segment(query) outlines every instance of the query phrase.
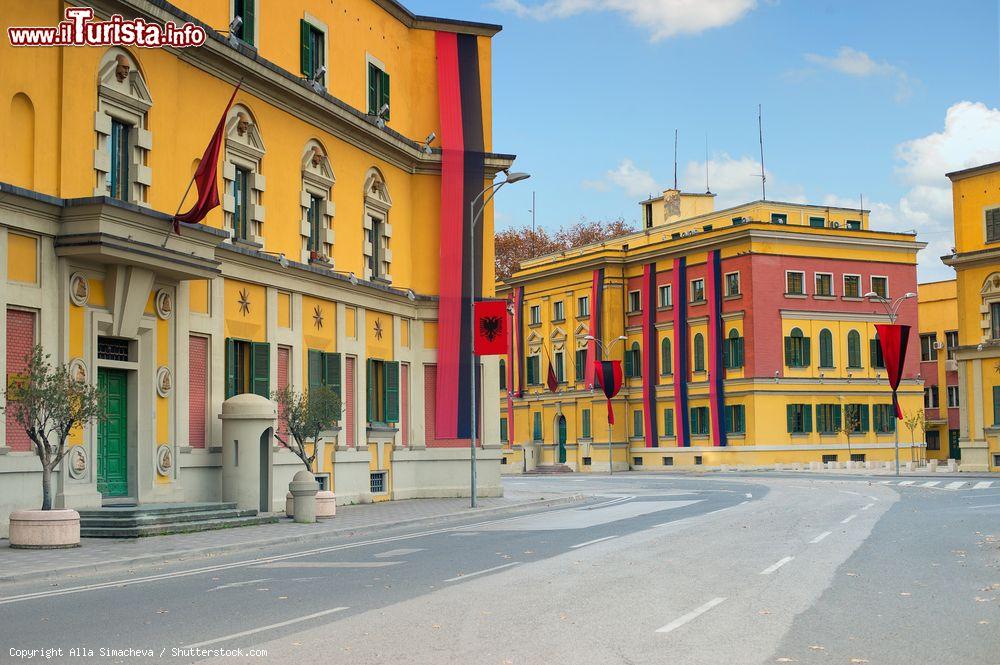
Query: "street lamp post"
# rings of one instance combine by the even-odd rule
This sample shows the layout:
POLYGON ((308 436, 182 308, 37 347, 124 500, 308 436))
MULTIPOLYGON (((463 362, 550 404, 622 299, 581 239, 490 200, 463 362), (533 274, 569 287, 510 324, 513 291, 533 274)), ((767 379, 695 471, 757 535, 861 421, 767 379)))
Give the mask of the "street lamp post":
POLYGON ((469 249, 470 255, 470 308, 469 315, 470 337, 470 361, 471 381, 470 462, 471 466, 470 477, 471 499, 471 507, 475 508, 477 504, 476 436, 477 422, 477 373, 478 363, 473 343, 475 336, 475 311, 476 275, 474 255, 475 237, 475 228, 480 216, 487 205, 504 185, 518 182, 529 178, 530 174, 519 172, 510 173, 505 171, 503 181, 493 183, 485 188, 470 201, 469 249))
MULTIPOLYGON (((881 303, 886 310, 887 315, 890 324, 894 324, 897 318, 899 308, 904 301, 913 298, 917 297, 917 293, 909 292, 893 301, 872 291, 873 292, 866 293, 864 297, 876 300, 881 303)), ((895 476, 900 476, 899 450, 899 432, 898 421, 894 425, 895 476)))
MULTIPOLYGON (((610 357, 610 352, 619 341, 625 341, 627 336, 620 336, 613 340, 609 345, 605 346, 602 341, 591 335, 584 336, 585 341, 593 341, 601 348, 602 355, 610 357)), ((613 475, 613 452, 612 448, 613 426, 609 421, 608 429, 609 475, 613 475)), ((595 314, 599 316, 599 312, 595 314)))

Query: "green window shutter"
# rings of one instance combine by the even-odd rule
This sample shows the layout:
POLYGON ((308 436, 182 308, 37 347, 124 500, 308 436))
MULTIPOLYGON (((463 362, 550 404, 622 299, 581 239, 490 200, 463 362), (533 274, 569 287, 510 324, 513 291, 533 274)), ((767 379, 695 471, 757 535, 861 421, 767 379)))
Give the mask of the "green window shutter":
POLYGON ((804 432, 812 432, 812 405, 807 404, 802 407, 803 408, 804 432))
POLYGON ((323 385, 323 365, 323 354, 321 351, 309 349, 308 352, 308 387, 310 390, 323 385))
POLYGON ((500 418, 500 440, 504 442, 508 442, 508 422, 506 418, 500 418))
POLYGON ((802 367, 809 367, 811 363, 810 352, 810 338, 804 337, 802 339, 802 367))
POLYGON ((269 369, 270 352, 268 343, 257 343, 255 342, 251 344, 251 362, 252 392, 263 397, 270 398, 270 393, 269 379, 270 375, 269 369))
POLYGON ((383 363, 384 379, 383 378, 384 389, 384 405, 385 421, 391 423, 397 423, 399 420, 399 363, 395 361, 383 363))
POLYGON ((725 408, 725 431, 730 434, 733 430, 733 418, 734 414, 732 405, 725 408))
POLYGON ((877 355, 877 340, 870 340, 870 367, 874 368, 878 366, 877 355))
POLYGON ((633 352, 629 350, 624 352, 624 366, 623 368, 625 377, 633 377, 633 352))
POLYGON ((307 78, 311 78, 313 74, 312 69, 312 58, 310 42, 311 32, 311 27, 309 23, 303 19, 300 19, 300 67, 303 75, 307 78))
POLYGON ((784 347, 785 365, 789 367, 793 366, 792 351, 792 338, 786 336, 784 339, 784 347))
POLYGON ((581 430, 583 438, 590 438, 591 434, 591 411, 588 409, 582 411, 582 426, 581 430))
POLYGON ((537 412, 533 414, 533 440, 538 441, 542 440, 542 433, 541 414, 537 412))
POLYGON ((561 418, 558 422, 558 442, 565 442, 567 439, 567 422, 565 418, 561 418))
POLYGON ((366 368, 366 387, 367 391, 366 398, 366 415, 368 422, 374 422, 375 416, 375 404, 374 369, 374 360, 368 358, 366 368))
POLYGON ((787 433, 794 433, 795 405, 791 404, 786 404, 786 417, 787 433))
POLYGON ((327 386, 339 397, 341 397, 341 355, 338 353, 323 353, 323 383, 327 386))
POLYGON ((723 364, 724 368, 729 369, 733 368, 733 349, 732 340, 728 338, 722 340, 723 360, 723 364))
POLYGON ((633 436, 639 437, 643 436, 643 415, 641 411, 637 410, 633 412, 633 436))
POLYGON ((994 425, 1000 425, 1000 386, 994 386, 992 389, 993 399, 993 403, 994 425))
POLYGON ((833 430, 836 431, 840 430, 841 426, 842 412, 840 404, 833 404, 833 430))
POLYGON ((255 36, 254 32, 255 18, 255 0, 244 0, 244 22, 241 29, 244 42, 253 46, 255 36))
POLYGON ((380 81, 380 70, 373 64, 369 62, 368 69, 368 113, 372 115, 377 114, 379 107, 379 102, 378 85, 380 81))
POLYGON ((225 341, 225 357, 226 361, 225 372, 225 392, 226 400, 236 394, 236 342, 228 337, 225 341))
MULTIPOLYGON (((390 77, 388 73, 384 72, 380 72, 381 78, 381 96, 379 102, 379 108, 386 104, 390 104, 390 77)), ((383 118, 387 121, 390 119, 391 109, 391 105, 383 118)))
POLYGON ((667 436, 673 436, 674 434, 673 409, 664 409, 664 434, 667 436))
POLYGON ((858 405, 860 413, 860 428, 862 432, 868 432, 870 427, 869 418, 869 405, 865 404, 858 405))
POLYGON ((737 367, 741 369, 744 365, 744 339, 745 338, 741 337, 736 340, 737 346, 737 361, 738 359, 737 367))

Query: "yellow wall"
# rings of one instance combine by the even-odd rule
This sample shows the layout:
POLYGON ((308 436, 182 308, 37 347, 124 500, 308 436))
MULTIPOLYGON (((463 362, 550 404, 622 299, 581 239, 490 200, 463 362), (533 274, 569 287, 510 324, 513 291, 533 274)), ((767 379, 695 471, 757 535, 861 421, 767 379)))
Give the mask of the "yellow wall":
POLYGON ((7 274, 8 281, 35 284, 38 280, 38 239, 33 236, 29 236, 12 233, 8 233, 7 274))

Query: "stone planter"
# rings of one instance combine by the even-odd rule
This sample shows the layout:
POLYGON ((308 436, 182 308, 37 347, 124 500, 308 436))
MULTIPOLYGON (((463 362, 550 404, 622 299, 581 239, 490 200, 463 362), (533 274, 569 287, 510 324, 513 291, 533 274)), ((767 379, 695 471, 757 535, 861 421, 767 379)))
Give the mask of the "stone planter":
MULTIPOLYGON (((319 491, 316 495, 316 519, 328 519, 334 517, 336 513, 336 495, 330 491, 319 491)), ((285 509, 285 513, 288 518, 294 517, 293 495, 289 491, 286 495, 285 509)))
POLYGON ((70 509, 60 509, 58 510, 22 510, 11 513, 9 536, 10 548, 31 549, 56 549, 80 547, 80 517, 77 511, 70 509))

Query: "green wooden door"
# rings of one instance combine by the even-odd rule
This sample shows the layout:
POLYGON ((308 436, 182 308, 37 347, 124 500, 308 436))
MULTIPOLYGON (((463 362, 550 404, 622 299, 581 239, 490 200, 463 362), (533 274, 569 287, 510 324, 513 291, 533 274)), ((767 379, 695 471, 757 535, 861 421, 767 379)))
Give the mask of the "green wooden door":
POLYGON ((949 459, 961 460, 961 449, 959 443, 960 430, 951 429, 949 432, 949 459))
POLYGON ((560 416, 558 422, 558 459, 559 463, 565 463, 567 456, 566 446, 567 434, 567 426, 565 417, 560 416))
POLYGON ((126 371, 99 368, 98 381, 101 392, 106 395, 106 418, 98 423, 98 453, 97 457, 98 489, 104 496, 115 497, 128 496, 127 463, 127 434, 128 430, 127 415, 128 410, 127 385, 127 375, 126 371))

